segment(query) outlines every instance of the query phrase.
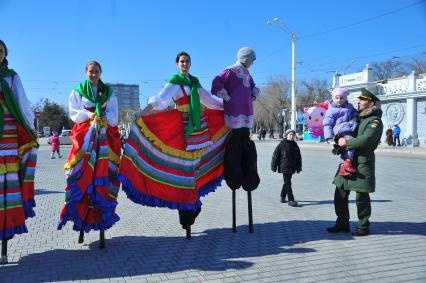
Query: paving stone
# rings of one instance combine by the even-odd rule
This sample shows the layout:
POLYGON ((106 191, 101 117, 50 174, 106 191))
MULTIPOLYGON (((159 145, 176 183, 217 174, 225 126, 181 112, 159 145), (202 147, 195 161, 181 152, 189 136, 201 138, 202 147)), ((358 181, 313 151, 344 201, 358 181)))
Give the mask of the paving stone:
MULTIPOLYGON (((333 203, 334 188, 330 182, 340 159, 330 154, 331 145, 300 143, 303 160, 303 171, 293 177, 293 190, 300 207, 293 208, 279 202, 279 196, 282 184, 282 176, 269 170, 272 153, 278 141, 269 141, 256 142, 258 154, 258 165, 261 182, 259 188, 253 192, 254 234, 248 233, 247 194, 242 190, 237 190, 237 233, 231 232, 231 192, 225 184, 215 192, 202 199, 203 203, 202 211, 193 227, 193 238, 189 242, 179 224, 178 213, 169 209, 144 207, 134 204, 120 190, 117 211, 121 220, 106 232, 106 250, 98 250, 99 232, 87 233, 83 245, 77 243, 78 233, 72 230, 72 223, 68 223, 61 231, 56 230, 59 213, 64 201, 65 179, 63 173, 64 159, 51 160, 49 149, 45 144, 40 145, 36 175, 36 216, 26 221, 29 233, 18 235, 9 242, 8 248, 10 265, 0 266, 0 282, 225 282, 426 282, 426 224, 424 218, 426 214, 424 180, 425 148, 411 149, 378 147, 376 158, 377 187, 375 193, 370 195, 372 200, 371 235, 364 238, 355 238, 348 234, 330 235, 324 229, 334 224, 335 218, 333 203)), ((355 193, 350 195, 351 230, 356 228, 355 193)), ((66 155, 70 148, 65 146, 62 150, 66 155)))

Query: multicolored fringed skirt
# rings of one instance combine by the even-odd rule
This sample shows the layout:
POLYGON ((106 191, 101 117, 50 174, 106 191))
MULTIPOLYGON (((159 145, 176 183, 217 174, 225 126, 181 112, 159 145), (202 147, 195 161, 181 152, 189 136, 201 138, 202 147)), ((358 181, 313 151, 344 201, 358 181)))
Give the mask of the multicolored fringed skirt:
MULTIPOLYGON (((206 124, 210 142, 206 143, 204 138, 199 139, 199 142, 205 144, 204 148, 191 151, 187 150, 187 139, 184 135, 184 116, 177 109, 171 110, 137 118, 134 122, 121 160, 119 177, 124 191, 131 200, 142 205, 157 207, 166 207, 181 210, 195 210, 201 207, 200 197, 216 190, 221 184, 223 177, 223 159, 225 147, 225 138, 230 130, 225 126, 223 111, 206 109, 203 116, 206 124)), ((191 142, 196 142, 193 138, 191 142)))
POLYGON ((4 115, 3 133, 0 139, 0 240, 13 238, 15 234, 27 233, 28 231, 24 221, 28 218, 36 216, 33 210, 35 206, 34 193, 34 176, 36 164, 37 152, 37 141, 32 140, 25 130, 9 112, 3 101, 1 92, 0 97, 0 107, 3 107, 4 115))
POLYGON ((120 219, 115 212, 117 204, 117 197, 120 184, 118 180, 118 171, 121 149, 118 128, 108 126, 106 122, 97 117, 97 119, 74 125, 73 129, 70 136, 73 142, 70 154, 64 167, 67 185, 65 191, 65 203, 60 215, 60 221, 57 228, 60 229, 70 220, 74 222, 73 229, 77 231, 85 231, 96 230, 105 231, 114 225, 120 219))

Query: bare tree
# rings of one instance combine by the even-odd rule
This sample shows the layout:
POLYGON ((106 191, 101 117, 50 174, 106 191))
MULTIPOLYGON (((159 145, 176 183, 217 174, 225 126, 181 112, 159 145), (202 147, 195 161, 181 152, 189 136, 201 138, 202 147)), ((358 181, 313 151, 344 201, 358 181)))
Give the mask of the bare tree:
POLYGON ((327 82, 326 80, 314 79, 310 81, 304 80, 303 79, 300 83, 297 99, 297 110, 302 112, 304 107, 309 107, 319 103, 323 102, 329 98, 330 98, 330 93, 328 89, 327 82))
POLYGON ((421 56, 418 56, 411 58, 411 61, 405 64, 408 71, 413 71, 417 74, 422 74, 426 73, 426 52, 425 55, 421 56))
POLYGON ((399 60, 388 59, 383 61, 373 62, 371 65, 372 70, 373 74, 373 78, 376 80, 384 80, 404 75, 404 74, 408 73, 403 63, 399 60))
POLYGON ((290 105, 289 92, 291 81, 284 77, 278 77, 276 78, 269 78, 265 86, 261 90, 261 94, 254 104, 255 112, 254 122, 256 129, 264 127, 271 129, 275 126, 278 127, 279 137, 282 138, 284 130, 284 119, 288 120, 290 105), (287 109, 287 115, 283 117, 283 109, 287 109))

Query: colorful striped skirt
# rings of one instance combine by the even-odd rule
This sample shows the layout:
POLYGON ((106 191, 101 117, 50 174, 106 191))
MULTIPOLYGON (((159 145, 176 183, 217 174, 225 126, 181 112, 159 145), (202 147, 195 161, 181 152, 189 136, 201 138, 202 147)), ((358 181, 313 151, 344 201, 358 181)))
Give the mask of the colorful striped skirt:
POLYGON ((32 140, 24 129, 10 113, 0 97, 0 107, 3 107, 4 115, 3 133, 0 139, 0 240, 13 238, 15 234, 27 233, 28 231, 24 221, 28 218, 36 216, 33 210, 35 206, 34 193, 34 176, 36 164, 38 142, 32 140))
POLYGON ((178 110, 171 110, 137 118, 134 122, 124 150, 120 166, 120 179, 124 191, 131 200, 142 205, 157 207, 166 207, 181 210, 195 210, 201 207, 200 197, 208 194, 220 186, 223 178, 223 161, 225 145, 225 139, 230 130, 225 126, 223 111, 206 109, 204 115, 212 144, 202 149, 191 151, 187 151, 187 142, 184 136, 184 118, 178 110))
POLYGON ((121 152, 119 131, 117 127, 110 127, 104 120, 98 119, 74 125, 73 129, 70 136, 73 142, 70 154, 64 167, 67 185, 65 191, 65 203, 61 211, 58 229, 61 229, 69 220, 74 222, 73 229, 77 231, 85 231, 96 230, 105 231, 114 225, 120 219, 115 212, 117 204, 117 197, 120 185, 118 178, 118 170, 121 152))

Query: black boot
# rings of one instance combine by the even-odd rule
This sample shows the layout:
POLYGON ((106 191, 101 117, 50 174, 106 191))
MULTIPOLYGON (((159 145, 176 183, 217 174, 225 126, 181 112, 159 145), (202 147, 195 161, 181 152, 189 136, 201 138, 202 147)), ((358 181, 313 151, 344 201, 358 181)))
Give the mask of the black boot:
POLYGON ((338 233, 342 232, 345 233, 349 233, 351 228, 347 227, 331 226, 326 228, 327 232, 332 233, 338 233))
POLYGON ((364 229, 357 228, 356 231, 355 231, 351 234, 354 236, 362 237, 360 236, 367 236, 371 233, 370 232, 368 228, 364 229))
POLYGON ((298 205, 299 204, 295 201, 294 196, 293 194, 289 194, 288 197, 288 205, 292 207, 297 207, 298 205))

